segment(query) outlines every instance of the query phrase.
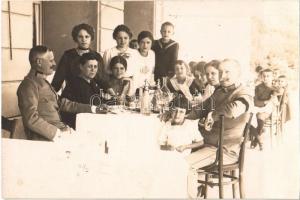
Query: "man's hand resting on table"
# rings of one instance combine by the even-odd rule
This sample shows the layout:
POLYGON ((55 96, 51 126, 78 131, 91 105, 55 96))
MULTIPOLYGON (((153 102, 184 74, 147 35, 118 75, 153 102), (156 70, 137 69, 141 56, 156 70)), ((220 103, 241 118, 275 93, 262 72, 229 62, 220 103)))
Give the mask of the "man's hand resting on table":
POLYGON ((70 135, 76 133, 74 132, 76 131, 68 126, 63 127, 65 128, 57 129, 54 139, 53 137, 53 141, 55 142, 64 138, 70 136, 70 135))

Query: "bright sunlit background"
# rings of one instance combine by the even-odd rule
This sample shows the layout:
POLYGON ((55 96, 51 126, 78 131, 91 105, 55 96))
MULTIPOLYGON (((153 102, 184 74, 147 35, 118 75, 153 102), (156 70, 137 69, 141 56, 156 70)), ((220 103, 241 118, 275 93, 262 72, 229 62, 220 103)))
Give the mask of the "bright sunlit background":
MULTIPOLYGON (((261 1, 238 1, 234 0, 228 1, 221 1, 217 0, 207 1, 157 1, 155 31, 157 37, 159 37, 160 26, 162 22, 167 21, 174 23, 175 27, 174 39, 179 42, 180 46, 179 57, 187 62, 194 61, 209 61, 212 59, 234 58, 240 61, 246 75, 249 70, 253 71, 257 65, 262 65, 263 67, 280 68, 291 76, 297 76, 298 73, 291 73, 289 69, 298 69, 298 20, 299 22, 298 12, 299 2, 295 0, 261 1)), ((294 80, 298 80, 297 77, 290 77, 294 80)))

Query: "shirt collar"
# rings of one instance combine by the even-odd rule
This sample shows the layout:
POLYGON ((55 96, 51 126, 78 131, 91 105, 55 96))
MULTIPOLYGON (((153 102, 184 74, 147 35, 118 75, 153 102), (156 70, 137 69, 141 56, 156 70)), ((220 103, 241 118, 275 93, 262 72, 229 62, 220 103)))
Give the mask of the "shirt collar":
POLYGON ((220 86, 225 93, 229 92, 237 88, 236 84, 232 84, 232 85, 226 87, 220 86))

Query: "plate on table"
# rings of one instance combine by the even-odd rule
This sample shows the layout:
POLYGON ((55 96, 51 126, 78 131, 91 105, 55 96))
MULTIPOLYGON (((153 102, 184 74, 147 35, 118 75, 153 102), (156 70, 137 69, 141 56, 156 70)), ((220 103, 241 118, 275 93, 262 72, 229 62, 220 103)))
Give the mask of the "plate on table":
POLYGON ((112 106, 108 106, 108 110, 110 113, 117 114, 123 113, 127 110, 125 110, 123 105, 110 105, 112 106))

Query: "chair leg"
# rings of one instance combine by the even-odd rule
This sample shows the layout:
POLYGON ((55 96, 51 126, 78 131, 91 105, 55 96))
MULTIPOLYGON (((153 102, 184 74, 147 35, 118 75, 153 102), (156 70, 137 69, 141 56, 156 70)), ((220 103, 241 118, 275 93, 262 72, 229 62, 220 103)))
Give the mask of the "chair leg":
MULTIPOLYGON (((232 184, 232 186, 233 198, 235 199, 237 195, 236 194, 236 184, 232 184)), ((231 176, 235 176, 234 177, 236 176, 236 171, 234 170, 231 171, 231 176)))
POLYGON ((239 185, 240 199, 244 199, 245 198, 244 185, 243 180, 244 182, 243 177, 243 176, 241 173, 239 176, 239 185))
POLYGON ((272 126, 273 121, 271 117, 271 123, 270 128, 269 132, 270 130, 270 135, 271 147, 274 145, 272 144, 273 142, 272 136, 273 134, 273 124, 272 126))
MULTIPOLYGON (((204 189, 204 199, 207 199, 207 196, 208 186, 209 185, 205 184, 204 189)), ((207 173, 205 176, 205 182, 207 183, 209 180, 209 176, 207 173)))
POLYGON ((219 174, 219 198, 222 199, 223 199, 224 194, 223 193, 223 174, 219 174))

